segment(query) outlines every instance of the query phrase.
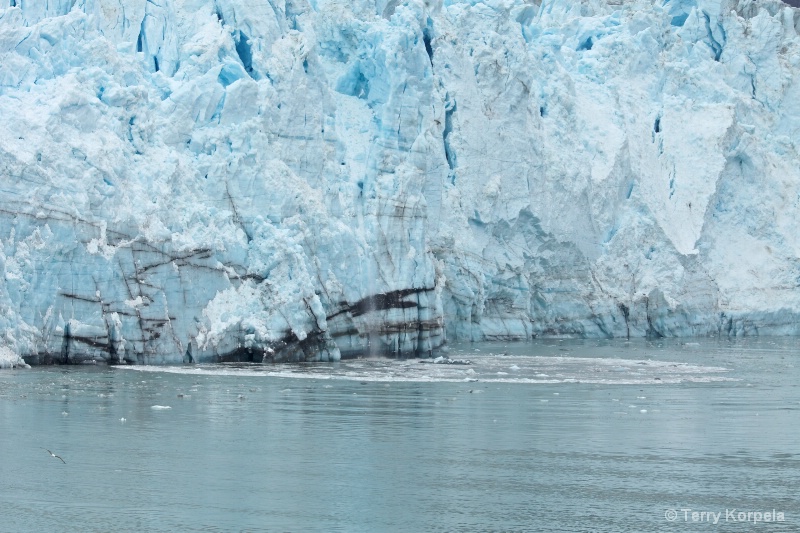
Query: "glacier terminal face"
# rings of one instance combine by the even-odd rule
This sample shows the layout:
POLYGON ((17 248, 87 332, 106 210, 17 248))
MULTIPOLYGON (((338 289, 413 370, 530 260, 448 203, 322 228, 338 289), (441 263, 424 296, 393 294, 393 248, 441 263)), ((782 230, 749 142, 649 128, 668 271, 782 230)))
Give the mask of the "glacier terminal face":
POLYGON ((777 0, 594 0, 572 1, 338 0, 0 0, 0 322, 3 346, 33 362, 319 361, 364 354, 426 355, 447 340, 529 339, 538 336, 652 336, 795 334, 800 333, 800 12, 777 0))

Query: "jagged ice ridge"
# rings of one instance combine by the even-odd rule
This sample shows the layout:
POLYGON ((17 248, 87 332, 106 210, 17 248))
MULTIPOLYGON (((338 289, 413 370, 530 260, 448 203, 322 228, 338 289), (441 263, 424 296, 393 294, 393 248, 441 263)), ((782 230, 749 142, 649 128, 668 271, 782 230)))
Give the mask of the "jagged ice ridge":
POLYGON ((448 339, 527 339, 537 336, 652 336, 798 334, 800 306, 800 158, 800 12, 777 0, 391 1, 379 0, 0 0, 0 328, 3 345, 33 362, 99 360, 156 363, 226 360, 332 360, 361 353, 427 354, 448 339))

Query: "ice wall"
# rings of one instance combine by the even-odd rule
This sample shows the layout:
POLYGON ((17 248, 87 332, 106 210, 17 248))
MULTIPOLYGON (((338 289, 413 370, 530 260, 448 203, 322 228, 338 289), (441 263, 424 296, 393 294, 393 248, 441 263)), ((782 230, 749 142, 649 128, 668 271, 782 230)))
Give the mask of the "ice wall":
POLYGON ((362 353, 425 354, 448 339, 507 339, 549 335, 612 336, 798 333, 800 265, 798 236, 800 99, 800 13, 776 0, 560 1, 498 1, 174 0, 0 0, 0 322, 4 344, 33 361, 81 361, 89 358, 148 363, 217 360, 329 360, 362 353))

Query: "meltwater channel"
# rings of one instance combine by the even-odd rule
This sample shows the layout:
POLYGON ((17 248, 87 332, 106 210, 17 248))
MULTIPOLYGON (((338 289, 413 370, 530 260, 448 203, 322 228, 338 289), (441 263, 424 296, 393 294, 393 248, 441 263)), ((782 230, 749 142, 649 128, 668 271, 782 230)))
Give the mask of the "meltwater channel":
POLYGON ((451 346, 446 357, 469 360, 469 365, 424 363, 419 360, 360 359, 333 364, 142 367, 46 367, 0 372, 0 532, 101 531, 617 531, 800 531, 800 381, 799 340, 791 337, 729 340, 547 341, 519 344, 468 344, 451 346))

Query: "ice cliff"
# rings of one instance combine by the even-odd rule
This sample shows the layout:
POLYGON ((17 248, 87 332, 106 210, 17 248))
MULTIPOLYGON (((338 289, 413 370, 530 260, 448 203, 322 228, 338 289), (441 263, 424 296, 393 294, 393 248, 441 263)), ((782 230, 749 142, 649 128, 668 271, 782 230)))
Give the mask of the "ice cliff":
POLYGON ((331 360, 362 353, 426 354, 447 339, 522 339, 546 335, 597 336, 791 334, 800 333, 800 12, 776 0, 390 1, 379 0, 0 0, 0 327, 3 345, 35 362, 99 359, 147 363, 220 360, 331 360))

